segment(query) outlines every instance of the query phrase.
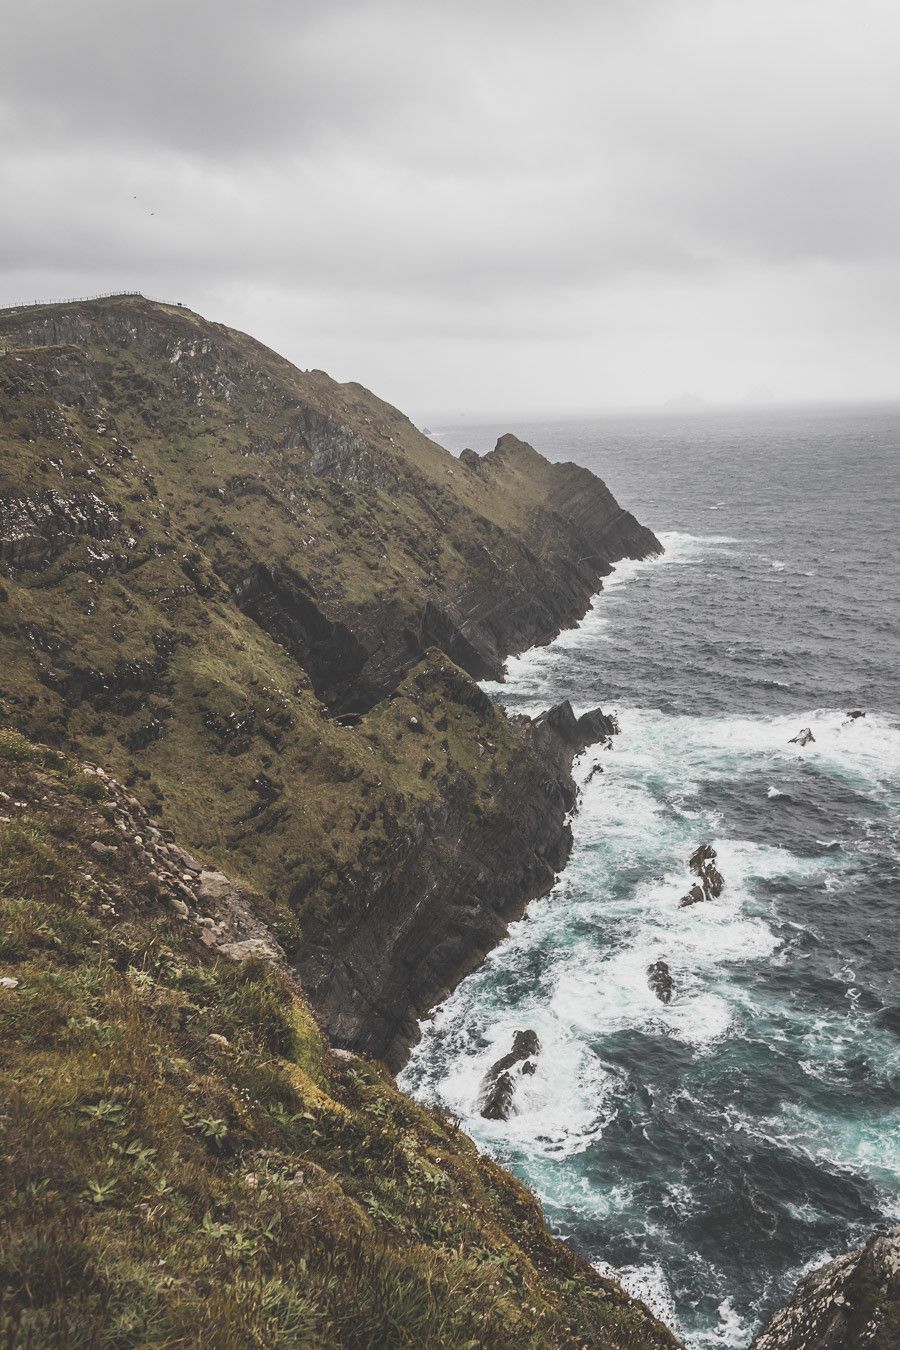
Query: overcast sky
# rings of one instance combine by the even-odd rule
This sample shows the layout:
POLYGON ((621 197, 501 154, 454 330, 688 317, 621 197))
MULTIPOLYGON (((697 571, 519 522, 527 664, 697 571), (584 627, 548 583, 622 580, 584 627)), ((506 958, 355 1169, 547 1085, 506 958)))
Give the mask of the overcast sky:
POLYGON ((900 397, 900 7, 895 0, 307 0, 0 0, 0 304, 129 288, 175 300, 250 332, 302 365, 362 381, 421 421, 485 415, 570 414, 626 405, 654 405, 691 391, 712 401, 741 399, 761 385, 784 399, 900 397))

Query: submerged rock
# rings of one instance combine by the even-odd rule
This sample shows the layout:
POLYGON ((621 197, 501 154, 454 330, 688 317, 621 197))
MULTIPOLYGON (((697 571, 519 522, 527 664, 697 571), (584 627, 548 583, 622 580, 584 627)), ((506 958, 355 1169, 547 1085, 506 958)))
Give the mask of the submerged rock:
POLYGON ((658 998, 664 1003, 670 1003, 675 989, 675 983, 668 965, 664 960, 660 959, 648 966, 648 983, 658 998))
POLYGON ((795 737, 791 738, 789 743, 796 743, 803 746, 816 740, 810 728, 807 727, 802 729, 795 737))
POLYGON ((869 1350, 894 1350, 900 1343, 900 1225, 873 1238, 863 1247, 838 1258, 812 1272, 800 1283, 790 1304, 777 1313, 753 1343, 753 1350, 855 1350, 864 1346, 869 1350))
POLYGON ((846 715, 851 720, 855 720, 866 716, 865 710, 849 710, 846 715))

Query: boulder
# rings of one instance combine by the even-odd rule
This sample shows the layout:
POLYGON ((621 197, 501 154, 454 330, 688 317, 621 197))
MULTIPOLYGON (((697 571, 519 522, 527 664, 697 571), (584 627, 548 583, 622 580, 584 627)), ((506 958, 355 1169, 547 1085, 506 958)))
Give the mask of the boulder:
POLYGON ((704 867, 709 863, 714 862, 717 856, 716 851, 712 845, 708 843, 704 843, 699 846, 691 856, 688 862, 689 869, 698 875, 701 875, 704 867))
POLYGON ((518 1064, 523 1063, 521 1073, 533 1074, 537 1068, 532 1059, 540 1052, 540 1042, 536 1033, 530 1029, 514 1033, 512 1049, 493 1064, 486 1074, 482 1089, 481 1115, 487 1119, 507 1119, 512 1109, 515 1081, 510 1071, 518 1064))
POLYGON ((687 907, 703 901, 707 898, 705 893, 701 885, 695 883, 686 894, 679 902, 679 907, 687 907))
POLYGON ((650 987, 660 1000, 666 1004, 670 1003, 675 989, 675 983, 668 965, 664 960, 660 959, 650 965, 647 972, 650 987))
POLYGON ((804 746, 811 742, 815 742, 815 738, 810 728, 807 727, 802 729, 795 737, 791 738, 789 743, 795 743, 801 746, 804 746))
POLYGON ((856 720, 860 718, 864 718, 866 714, 864 710, 849 710, 846 714, 849 720, 856 720))

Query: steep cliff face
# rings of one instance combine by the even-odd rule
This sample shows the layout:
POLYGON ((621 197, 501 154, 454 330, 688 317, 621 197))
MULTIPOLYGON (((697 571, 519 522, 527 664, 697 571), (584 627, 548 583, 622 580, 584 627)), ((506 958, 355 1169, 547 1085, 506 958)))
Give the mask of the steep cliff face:
POLYGON ((894 1350, 900 1343, 900 1230, 900 1225, 869 1240, 864 1247, 844 1255, 814 1271, 801 1282, 790 1304, 778 1312, 754 1343, 753 1350, 894 1350))
POLYGON ((593 713, 577 720, 566 703, 536 721, 506 718, 479 690, 436 654, 405 681, 387 707, 365 721, 386 748, 401 734, 422 742, 420 780, 434 777, 441 790, 425 799, 413 831, 400 837, 389 865, 381 872, 347 878, 348 907, 317 930, 307 923, 306 941, 295 957, 303 983, 336 1040, 399 1068, 419 1035, 418 1019, 452 990, 506 934, 508 921, 521 916, 530 900, 549 891, 572 846, 568 815, 576 803, 570 771, 574 755, 609 732, 609 722, 593 713), (464 765, 462 742, 474 743, 475 756, 464 765))
POLYGON ((568 763, 572 752, 490 707, 470 678, 499 674, 503 658, 578 619, 615 559, 655 553, 659 543, 616 503, 600 480, 573 465, 554 465, 511 436, 489 455, 456 460, 367 390, 297 369, 251 339, 177 308, 130 298, 0 312, 0 712, 15 726, 60 745, 79 748, 129 783, 163 829, 175 830, 200 857, 253 881, 274 907, 279 939, 341 1042, 399 1062, 414 1033, 415 1018, 477 962, 529 899, 549 885, 567 850, 568 763))

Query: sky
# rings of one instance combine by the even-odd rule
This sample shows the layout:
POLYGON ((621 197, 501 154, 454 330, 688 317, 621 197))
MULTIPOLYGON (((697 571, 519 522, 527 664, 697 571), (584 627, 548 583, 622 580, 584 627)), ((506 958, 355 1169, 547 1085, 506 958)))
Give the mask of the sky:
POLYGON ((0 0, 0 305, 135 289, 251 332, 300 366, 363 382, 419 420, 561 415, 659 405, 691 395, 713 402, 900 398, 900 7, 895 0, 308 0, 0 0))

